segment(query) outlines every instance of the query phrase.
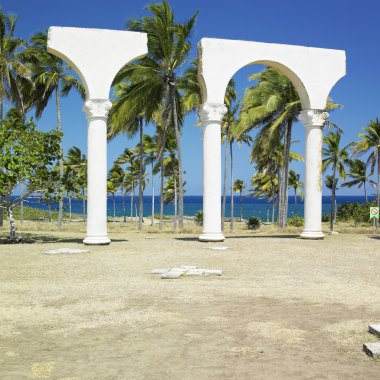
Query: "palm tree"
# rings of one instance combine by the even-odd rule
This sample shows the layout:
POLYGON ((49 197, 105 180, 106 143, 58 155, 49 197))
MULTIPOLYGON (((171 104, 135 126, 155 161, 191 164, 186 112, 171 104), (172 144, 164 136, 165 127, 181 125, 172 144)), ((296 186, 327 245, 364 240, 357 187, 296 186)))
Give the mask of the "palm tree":
POLYGON ((330 231, 333 232, 333 227, 335 216, 335 202, 336 204, 335 196, 337 188, 339 177, 344 180, 346 178, 346 174, 344 164, 348 163, 348 150, 352 144, 350 144, 340 149, 341 136, 341 132, 329 132, 324 138, 324 146, 322 150, 323 155, 322 168, 324 172, 331 167, 332 169, 331 180, 329 180, 331 187, 332 196, 331 199, 330 222, 330 231))
MULTIPOLYGON (((30 76, 28 68, 20 61, 20 49, 26 46, 26 42, 14 35, 17 22, 17 17, 4 13, 0 7, 0 93, 0 127, 2 126, 3 118, 3 109, 5 100, 10 100, 22 110, 24 102, 20 87, 21 83, 30 83, 30 76)), ((0 227, 3 226, 4 210, 2 206, 2 194, 0 194, 0 227)))
POLYGON ((368 158, 367 163, 371 167, 370 174, 371 176, 374 172, 377 165, 377 207, 380 207, 380 122, 378 118, 375 120, 371 120, 366 128, 363 128, 364 133, 360 133, 359 137, 363 140, 358 142, 353 145, 353 150, 354 154, 362 154, 372 150, 368 158))
POLYGON ((234 183, 233 188, 234 192, 239 192, 240 196, 240 222, 242 221, 243 217, 243 191, 245 187, 244 182, 243 180, 239 179, 237 179, 234 183))
POLYGON ((116 77, 116 82, 126 80, 132 83, 129 98, 133 107, 138 107, 143 104, 145 117, 148 122, 152 120, 155 112, 163 110, 165 114, 163 129, 165 135, 168 129, 174 129, 179 167, 178 188, 179 202, 179 228, 183 231, 183 216, 184 212, 183 197, 183 171, 180 127, 182 126, 184 113, 181 100, 181 96, 178 85, 181 78, 180 67, 184 64, 191 48, 191 33, 197 17, 197 13, 186 22, 182 23, 175 22, 173 12, 167 1, 164 0, 160 3, 148 5, 147 10, 152 14, 139 20, 131 20, 128 24, 127 29, 133 31, 146 32, 148 36, 148 55, 136 62, 124 67, 116 77))
MULTIPOLYGON (((47 32, 39 32, 31 37, 31 45, 27 48, 23 54, 25 61, 29 63, 32 72, 32 76, 36 89, 35 99, 36 115, 39 119, 51 98, 55 97, 56 110, 57 114, 57 129, 62 133, 61 120, 61 111, 60 98, 68 95, 72 89, 76 89, 84 100, 85 96, 85 91, 83 86, 77 78, 70 74, 71 68, 61 59, 47 52, 47 32)), ((61 229, 63 212, 63 195, 64 191, 63 182, 63 162, 62 139, 61 140, 61 156, 59 160, 60 180, 61 184, 59 198, 59 211, 57 225, 61 229)))
MULTIPOLYGON (((283 151, 283 164, 279 172, 279 206, 278 223, 281 228, 285 228, 287 223, 288 199, 288 185, 291 139, 293 124, 298 120, 298 116, 302 108, 300 99, 295 88, 289 79, 284 75, 275 69, 268 67, 261 72, 253 75, 249 79, 255 81, 255 85, 246 91, 242 101, 243 105, 239 116, 238 133, 247 132, 257 128, 264 129, 268 139, 274 134, 278 135, 282 141, 283 151)), ((332 110, 341 106, 334 103, 329 99, 326 109, 332 110)))
POLYGON ((347 176, 353 180, 342 183, 342 187, 350 188, 356 185, 358 190, 363 186, 365 199, 366 204, 368 201, 366 185, 368 183, 376 187, 376 183, 370 179, 367 173, 367 164, 359 159, 355 159, 348 162, 349 170, 347 176))
POLYGON ((124 181, 125 175, 124 171, 121 166, 115 163, 114 164, 110 170, 108 175, 107 182, 107 192, 111 194, 112 195, 113 203, 113 222, 115 222, 116 214, 115 194, 119 190, 122 185, 124 181))
POLYGON ((86 196, 87 174, 87 160, 86 155, 81 152, 80 148, 73 146, 68 152, 64 161, 64 168, 74 171, 75 175, 75 179, 78 183, 81 189, 82 206, 82 210, 83 220, 86 221, 86 196))
POLYGON ((303 197, 302 189, 300 188, 304 186, 303 182, 300 181, 300 174, 291 169, 290 171, 289 169, 289 187, 293 189, 294 189, 294 209, 296 212, 297 208, 297 193, 298 193, 302 201, 303 197))

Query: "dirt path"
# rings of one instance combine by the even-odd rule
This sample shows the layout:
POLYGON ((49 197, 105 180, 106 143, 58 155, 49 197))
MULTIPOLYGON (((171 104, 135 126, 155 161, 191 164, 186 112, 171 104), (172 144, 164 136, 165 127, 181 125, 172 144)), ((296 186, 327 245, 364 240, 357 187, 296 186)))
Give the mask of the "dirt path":
POLYGON ((378 378, 380 371, 380 362, 369 358, 361 351, 362 343, 377 340, 366 332, 367 324, 380 321, 380 271, 380 241, 365 235, 337 235, 320 242, 304 241, 288 236, 283 237, 236 235, 222 244, 231 247, 226 252, 204 249, 216 244, 200 244, 194 235, 154 235, 155 239, 145 239, 146 235, 130 232, 126 238, 120 233, 111 236, 117 241, 108 247, 93 247, 89 254, 51 256, 43 254, 46 250, 64 247, 79 247, 80 234, 64 232, 59 243, 54 243, 52 238, 40 243, 17 246, 0 246, 0 379, 46 378, 57 379, 347 379, 378 378), (177 280, 163 280, 149 274, 152 268, 173 267, 186 264, 225 270, 221 278, 181 278, 177 280))

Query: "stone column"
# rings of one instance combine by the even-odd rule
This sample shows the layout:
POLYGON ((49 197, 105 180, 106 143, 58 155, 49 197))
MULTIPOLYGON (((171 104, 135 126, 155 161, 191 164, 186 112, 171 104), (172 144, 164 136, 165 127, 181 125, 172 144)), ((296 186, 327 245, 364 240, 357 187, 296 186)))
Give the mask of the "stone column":
POLYGON ((329 114, 321 110, 313 110, 309 109, 301 112, 299 120, 303 123, 306 130, 305 151, 305 178, 304 191, 305 195, 304 206, 304 229, 301 235, 302 239, 323 239, 324 235, 322 232, 322 156, 323 134, 323 126, 329 114))
POLYGON ((205 103, 198 110, 199 119, 203 125, 203 232, 199 239, 201 241, 224 241, 225 238, 221 230, 221 122, 223 117, 227 111, 226 107, 222 104, 205 103))
POLYGON ((88 125, 88 187, 87 192, 88 196, 87 215, 87 233, 83 244, 92 245, 103 245, 111 242, 107 234, 107 121, 108 113, 113 104, 107 99, 90 99, 85 102, 83 109, 86 114, 88 125))

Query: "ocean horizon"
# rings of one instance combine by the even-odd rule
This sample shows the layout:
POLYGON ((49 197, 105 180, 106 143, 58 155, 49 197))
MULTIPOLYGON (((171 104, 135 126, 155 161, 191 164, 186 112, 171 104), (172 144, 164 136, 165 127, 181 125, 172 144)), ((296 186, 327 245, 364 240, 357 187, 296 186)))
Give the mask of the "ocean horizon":
MULTIPOLYGON (((243 195, 243 218, 247 218, 253 215, 266 221, 267 215, 267 209, 268 205, 265 200, 243 195)), ((203 206, 203 196, 184 196, 184 215, 189 216, 194 216, 196 212, 202 210, 203 206)), ((297 215, 303 217, 304 211, 304 204, 298 196, 296 206, 294 196, 289 196, 288 216, 297 215)), ((364 204, 365 196, 336 196, 337 206, 342 204, 359 202, 364 204)), ((24 201, 24 205, 44 210, 47 210, 47 204, 36 197, 29 197, 24 201)), ((152 196, 144 196, 143 201, 143 214, 146 218, 151 215, 152 200, 152 196)), ((72 199, 72 214, 82 214, 83 200, 72 199)), ((322 196, 322 213, 327 215, 330 211, 331 196, 322 196)), ((115 196, 116 212, 117 217, 123 217, 122 196, 115 196)), ((234 195, 234 217, 240 217, 240 199, 239 195, 234 195)), ((107 196, 107 215, 113 217, 113 205, 112 196, 107 196)), ((125 207, 126 215, 130 217, 131 211, 131 196, 125 196, 125 207)), ((164 215, 174 215, 174 204, 164 205, 164 215)), ((155 195, 154 200, 155 209, 154 213, 158 214, 160 210, 160 197, 155 195)), ((227 196, 226 203, 226 217, 230 217, 231 196, 227 196)), ((134 196, 133 215, 135 216, 138 211, 138 197, 134 196)), ((68 212, 68 198, 64 199, 64 206, 65 212, 68 212)), ((58 204, 54 202, 51 209, 55 212, 58 208, 58 204)), ((272 213, 271 205, 269 205, 269 219, 271 219, 272 213)), ((375 196, 370 196, 368 200, 374 200, 375 196)))

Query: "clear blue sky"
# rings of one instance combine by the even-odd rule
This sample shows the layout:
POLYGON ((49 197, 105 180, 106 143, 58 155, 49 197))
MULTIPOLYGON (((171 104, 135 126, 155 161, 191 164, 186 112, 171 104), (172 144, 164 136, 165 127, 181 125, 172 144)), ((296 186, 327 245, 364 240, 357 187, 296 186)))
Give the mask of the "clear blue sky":
MULTIPOLYGON (((380 2, 376 0, 333 0, 308 1, 304 0, 278 0, 266 1, 244 0, 227 1, 223 0, 169 0, 178 20, 184 20, 200 9, 200 13, 193 37, 194 44, 191 59, 195 57, 197 42, 203 37, 226 38, 301 45, 346 50, 347 60, 347 76, 338 82, 331 94, 335 101, 344 105, 344 109, 333 113, 330 118, 344 130, 343 144, 356 139, 359 131, 372 119, 380 115, 380 38, 378 17, 380 13, 380 2)), ((127 18, 144 16, 147 0, 110 0, 106 1, 70 0, 63 1, 41 0, 2 0, 1 5, 4 11, 19 15, 17 34, 27 39, 34 33, 52 26, 66 26, 123 29, 127 18)), ((202 193, 202 164, 201 129, 194 126, 196 120, 193 114, 186 119, 183 133, 184 167, 186 171, 187 195, 197 195, 202 193)), ((82 102, 77 95, 71 95, 61 103, 65 151, 73 145, 77 145, 86 153, 86 123, 82 110, 82 102)), ((235 178, 243 178, 248 184, 254 170, 249 163, 249 148, 245 147, 235 147, 235 178)), ((109 167, 126 146, 132 147, 137 142, 122 136, 109 143, 109 167)), ((40 129, 47 130, 56 126, 54 102, 51 103, 38 123, 40 129)), ((235 76, 240 94, 248 84, 247 79, 250 74, 258 70, 259 66, 250 66, 239 71, 235 76)), ((302 125, 295 125, 293 139, 299 141, 293 149, 303 154, 304 132, 302 125)), ((291 166, 303 175, 303 164, 295 164, 291 166)), ((358 194, 356 190, 350 191, 343 189, 338 194, 358 194)))

